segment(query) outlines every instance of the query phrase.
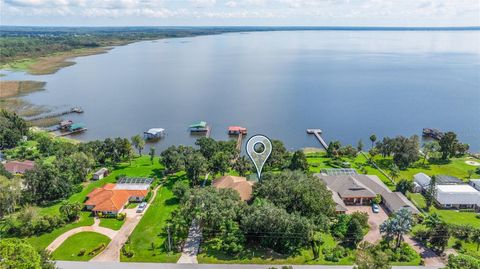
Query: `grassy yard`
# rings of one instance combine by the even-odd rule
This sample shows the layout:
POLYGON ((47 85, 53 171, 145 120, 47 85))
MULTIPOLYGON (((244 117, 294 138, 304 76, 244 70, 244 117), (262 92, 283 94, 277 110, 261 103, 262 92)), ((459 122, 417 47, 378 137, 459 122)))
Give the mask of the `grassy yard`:
POLYGON ((118 220, 115 218, 102 218, 101 217, 99 226, 107 228, 114 230, 120 230, 125 221, 123 220, 118 220))
POLYGON ((320 258, 316 260, 313 259, 313 255, 311 249, 305 249, 296 254, 291 256, 279 254, 269 250, 254 246, 250 246, 242 253, 237 256, 231 256, 221 251, 212 249, 207 242, 202 245, 202 252, 198 256, 198 263, 229 264, 324 264, 347 265, 353 264, 354 260, 353 253, 343 258, 338 262, 330 262, 324 260, 324 256, 321 251, 325 248, 332 248, 337 244, 333 237, 328 234, 324 234, 324 243, 321 247, 320 254, 320 258))
MULTIPOLYGON (((470 225, 474 227, 480 228, 480 219, 476 217, 478 215, 474 212, 461 212, 454 210, 442 209, 438 209, 434 207, 431 207, 429 213, 437 213, 445 222, 450 224, 465 225, 470 225)), ((411 193, 407 195, 417 206, 420 209, 425 210, 426 208, 425 200, 423 195, 418 193, 411 193)))
MULTIPOLYGON (((67 200, 71 202, 78 202, 82 203, 86 200, 86 195, 91 192, 94 188, 101 187, 108 183, 114 183, 116 180, 116 176, 121 175, 144 177, 152 177, 161 178, 163 168, 159 163, 157 157, 152 164, 148 155, 134 159, 131 163, 124 163, 120 164, 113 170, 109 176, 97 181, 91 181, 85 186, 81 192, 74 194, 67 200)), ((43 249, 49 245, 53 240, 61 234, 71 229, 82 226, 88 226, 93 224, 93 217, 90 216, 90 212, 83 212, 78 222, 69 224, 63 227, 56 229, 50 233, 35 237, 27 238, 27 240, 39 249, 43 249)), ((61 204, 60 202, 49 206, 39 208, 39 214, 58 215, 59 213, 59 209, 61 204)))
POLYGON ((166 262, 175 263, 181 255, 178 253, 168 253, 164 244, 166 240, 166 236, 164 230, 165 225, 171 214, 178 206, 178 202, 171 189, 174 183, 179 180, 187 180, 183 173, 168 177, 166 184, 160 187, 153 202, 147 210, 130 237, 130 248, 134 251, 134 256, 130 258, 121 255, 121 262, 166 262), (152 242, 154 245, 154 249, 152 249, 152 242))
POLYGON ((53 259, 58 260, 83 261, 87 261, 97 255, 88 255, 92 250, 98 247, 103 243, 107 246, 110 240, 107 236, 94 232, 81 232, 70 237, 63 242, 52 254, 53 259), (82 255, 79 254, 83 248, 86 254, 82 255))

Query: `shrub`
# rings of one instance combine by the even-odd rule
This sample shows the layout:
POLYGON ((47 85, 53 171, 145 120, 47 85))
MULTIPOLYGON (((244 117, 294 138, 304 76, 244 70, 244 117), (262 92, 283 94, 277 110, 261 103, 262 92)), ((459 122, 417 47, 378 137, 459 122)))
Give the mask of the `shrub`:
POLYGON ((454 245, 452 247, 457 250, 463 249, 462 248, 462 241, 457 239, 456 241, 455 239, 454 245))
POLYGON ((337 246, 333 248, 324 248, 322 251, 323 256, 324 254, 324 258, 326 261, 337 262, 342 258, 346 257, 348 254, 348 253, 345 248, 344 248, 341 246, 337 246))
POLYGON ((105 243, 102 243, 98 245, 98 246, 88 253, 88 255, 93 256, 94 256, 99 253, 104 249, 105 249, 106 245, 105 243))
POLYGON ((116 215, 116 219, 120 221, 123 221, 126 217, 126 213, 120 213, 116 215))
POLYGON ((428 230, 424 229, 420 229, 413 232, 413 234, 414 238, 419 241, 425 244, 430 237, 430 232, 428 230))
POLYGON ((364 228, 370 227, 368 225, 368 217, 369 219, 368 213, 364 212, 355 212, 350 215, 352 219, 356 219, 360 224, 360 225, 364 228))
POLYGON ((86 250, 87 249, 83 248, 79 251, 78 256, 84 256, 86 252, 86 250))
POLYGON ((121 251, 122 249, 122 254, 126 257, 130 258, 134 256, 134 254, 133 250, 131 250, 128 244, 126 244, 122 247, 121 251))

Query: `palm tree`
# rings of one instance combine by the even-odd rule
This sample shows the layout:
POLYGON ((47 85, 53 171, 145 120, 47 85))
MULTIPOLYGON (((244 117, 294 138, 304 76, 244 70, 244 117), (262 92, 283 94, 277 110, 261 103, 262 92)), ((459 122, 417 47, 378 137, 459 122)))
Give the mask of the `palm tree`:
POLYGON ((138 135, 136 135, 131 138, 132 145, 138 150, 140 156, 142 156, 142 151, 145 145, 145 141, 138 135))
POLYGON ((377 139, 376 135, 374 134, 372 134, 369 139, 370 139, 370 140, 372 144, 372 149, 374 146, 374 144, 377 139))

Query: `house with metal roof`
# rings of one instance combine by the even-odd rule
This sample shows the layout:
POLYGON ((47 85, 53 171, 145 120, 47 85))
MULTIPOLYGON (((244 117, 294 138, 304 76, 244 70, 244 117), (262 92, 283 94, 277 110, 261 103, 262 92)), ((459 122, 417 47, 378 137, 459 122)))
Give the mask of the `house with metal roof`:
POLYGON ((92 175, 92 179, 95 180, 103 179, 107 174, 108 176, 108 172, 109 172, 107 168, 104 167, 102 168, 97 171, 92 175))
POLYGON ((480 191, 480 179, 472 179, 469 181, 469 185, 470 185, 479 191, 480 191))
POLYGON ((386 208, 391 212, 395 212, 403 208, 408 208, 413 214, 418 214, 419 210, 400 192, 392 192, 376 175, 343 175, 333 176, 322 174, 315 174, 318 178, 324 182, 329 190, 332 191, 332 197, 337 205, 337 213, 345 212, 340 209, 347 209, 346 206, 353 205, 367 205, 371 204, 374 198, 378 195, 382 196, 382 201, 386 208))
POLYGON ((190 131, 193 132, 207 132, 208 130, 207 126, 207 122, 203 121, 199 121, 201 122, 194 123, 189 126, 190 131))
POLYGON ((480 210, 480 192, 476 189, 470 185, 466 184, 459 184, 457 185, 436 185, 436 190, 437 188, 435 200, 438 207, 449 209, 451 208, 458 209, 475 209, 480 210))
POLYGON ((35 163, 34 161, 26 160, 24 161, 7 161, 4 165, 5 170, 6 170, 10 173, 15 175, 16 174, 24 174, 26 171, 34 169, 35 163))
POLYGON ((165 134, 165 129, 161 128, 152 128, 144 132, 144 139, 150 140, 151 139, 158 139, 164 136, 165 134))

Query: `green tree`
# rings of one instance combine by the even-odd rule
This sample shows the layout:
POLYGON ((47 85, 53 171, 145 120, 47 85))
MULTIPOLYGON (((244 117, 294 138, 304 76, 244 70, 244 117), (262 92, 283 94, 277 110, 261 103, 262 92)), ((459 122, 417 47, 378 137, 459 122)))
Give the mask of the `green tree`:
POLYGON ((369 138, 371 142, 371 148, 373 148, 375 143, 377 139, 377 138, 375 134, 372 134, 369 138))
POLYGON ((444 222, 437 213, 432 213, 434 214, 428 214, 425 218, 424 223, 427 228, 432 229, 433 229, 444 222))
POLYGON ((290 158, 290 154, 289 153, 282 142, 278 140, 272 140, 272 151, 269 157, 266 162, 264 167, 265 171, 270 171, 276 169, 283 169, 288 166, 290 158))
POLYGON ((348 243, 352 246, 356 246, 363 238, 363 231, 362 226, 359 221, 355 218, 351 218, 348 225, 348 231, 345 237, 348 243))
POLYGON ((66 221, 70 222, 75 220, 79 217, 81 210, 83 206, 80 202, 75 202, 63 201, 60 207, 59 206, 59 211, 61 215, 66 221))
POLYGON ((211 166, 210 170, 214 173, 220 173, 223 175, 227 172, 229 171, 230 165, 230 160, 228 155, 222 151, 218 151, 220 152, 215 153, 213 157, 211 159, 211 166))
POLYGON ((200 176, 206 172, 208 167, 207 161, 203 156, 202 154, 198 152, 194 152, 194 153, 187 155, 185 161, 185 168, 187 177, 191 180, 193 186, 196 186, 200 184, 200 176))
POLYGON ((53 165, 47 164, 37 163, 34 169, 26 171, 24 175, 24 180, 23 197, 25 197, 27 201, 42 205, 68 197, 72 192, 73 184, 67 179, 63 178, 58 170, 58 168, 53 165))
POLYGON ((0 240, 0 268, 9 269, 42 269, 42 262, 41 258, 39 254, 34 247, 22 240, 14 238, 8 238, 0 240))
POLYGON ((269 200, 275 205, 286 210, 289 213, 295 213, 313 220, 318 226, 325 227, 329 217, 333 217, 335 210, 335 204, 332 199, 331 193, 322 182, 313 176, 303 174, 299 171, 291 171, 287 170, 280 173, 266 173, 262 176, 262 180, 255 185, 253 197, 257 198, 261 198, 269 200))
POLYGON ((430 155, 435 153, 439 151, 440 147, 437 141, 432 141, 424 144, 422 148, 423 156, 423 164, 425 164, 426 160, 430 159, 430 155))
POLYGON ((27 122, 20 117, 15 113, 10 112, 6 110, 2 109, 0 112, 0 149, 5 149, 12 148, 18 145, 22 138, 22 137, 27 135, 28 131, 28 126, 27 122))
POLYGON ((341 147, 341 145, 339 141, 331 141, 328 146, 327 149, 327 156, 331 158, 337 158, 340 156, 340 152, 339 151, 341 147))
POLYGON ((477 229, 474 229, 470 237, 471 241, 477 244, 477 253, 480 249, 480 230, 479 228, 475 228, 477 229))
POLYGON ((357 251, 354 269, 389 269, 393 268, 389 265, 389 256, 382 251, 378 251, 372 244, 367 242, 362 242, 357 251))
POLYGON ((132 145, 138 150, 138 153, 141 157, 142 155, 142 151, 145 145, 145 141, 139 136, 141 135, 136 135, 132 137, 131 140, 132 145))
POLYGON ((319 258, 320 247, 324 244, 324 241, 322 237, 322 233, 317 231, 312 231, 311 234, 310 239, 309 239, 313 255, 315 260, 319 258))
POLYGON ((251 171, 252 167, 250 160, 249 160, 244 156, 240 156, 242 157, 237 158, 234 163, 233 165, 233 169, 238 172, 240 176, 246 176, 247 172, 251 171))
POLYGON ((457 135, 453 132, 446 132, 439 141, 440 151, 442 154, 442 160, 446 160, 451 157, 455 156, 459 142, 457 138, 457 135))
POLYGON ((450 237, 450 234, 448 226, 446 223, 442 222, 431 229, 430 234, 429 243, 432 248, 442 253, 445 249, 445 248, 448 244, 448 241, 450 237))
POLYGON ((7 171, 2 163, 0 163, 0 176, 3 176, 9 179, 13 178, 13 175, 11 173, 7 171))
POLYGON ((394 180, 398 178, 400 174, 400 171, 397 165, 394 164, 390 166, 389 172, 390 178, 391 176, 393 180, 394 180))
POLYGON ((305 172, 309 171, 308 170, 308 165, 306 157, 303 151, 299 150, 293 154, 292 159, 290 164, 289 169, 293 171, 294 170, 299 170, 305 172))
POLYGON ((5 177, 0 175, 0 220, 6 215, 12 213, 21 200, 21 185, 20 180, 15 178, 9 179, 5 177))
POLYGON ((387 220, 380 225, 380 231, 384 234, 387 241, 395 240, 395 248, 398 248, 403 240, 403 235, 408 233, 412 230, 414 220, 411 212, 407 208, 402 208, 395 213, 387 220))
POLYGON ((395 191, 403 193, 404 195, 408 192, 410 192, 413 190, 414 184, 413 186, 413 181, 405 179, 402 179, 397 183, 395 191))
POLYGON ((211 161, 214 155, 217 153, 218 149, 218 145, 216 141, 212 138, 202 137, 198 139, 197 139, 195 143, 195 145, 199 146, 200 153, 209 161, 211 161))
POLYGON ((151 164, 153 164, 155 156, 155 147, 150 147, 149 153, 151 162, 151 164))
POLYGON ((444 269, 480 269, 480 259, 475 258, 471 256, 462 254, 455 255, 451 253, 448 257, 448 261, 447 265, 444 269))
POLYGON ((175 146, 171 146, 165 150, 161 153, 160 163, 164 165, 168 173, 174 173, 184 169, 185 165, 185 158, 180 149, 175 146))
POLYGON ((425 199, 426 206, 426 210, 429 211, 431 206, 433 205, 436 198, 437 192, 436 182, 436 178, 437 177, 433 176, 432 177, 424 195, 425 199))
POLYGON ((231 255, 234 255, 241 252, 244 248, 244 244, 246 240, 244 234, 240 229, 238 223, 232 220, 228 220, 223 222, 220 227, 219 234, 216 238, 217 249, 225 252, 231 255))
POLYGON ((364 147, 364 143, 363 143, 362 139, 360 139, 357 144, 357 151, 360 152, 362 151, 364 147))

